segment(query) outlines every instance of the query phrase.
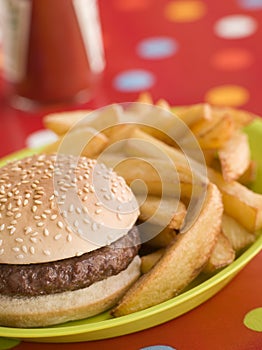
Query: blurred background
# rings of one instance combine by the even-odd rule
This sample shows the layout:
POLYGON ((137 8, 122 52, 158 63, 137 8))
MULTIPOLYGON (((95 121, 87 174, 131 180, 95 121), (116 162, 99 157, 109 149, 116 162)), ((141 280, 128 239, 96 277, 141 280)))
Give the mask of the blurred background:
MULTIPOLYGON (((229 0, 225 1, 199 0, 97 0, 104 52, 100 58, 104 59, 100 66, 102 73, 93 88, 93 93, 77 101, 55 104, 45 104, 31 110, 22 111, 10 106, 6 84, 3 77, 3 66, 4 58, 1 50, 0 113, 0 157, 32 144, 27 139, 33 133, 43 129, 42 117, 49 112, 63 110, 96 108, 116 102, 136 101, 141 92, 147 91, 151 94, 154 101, 163 98, 173 105, 191 104, 205 101, 217 105, 226 105, 249 110, 257 114, 262 114, 262 86, 261 82, 262 72, 262 50, 261 46, 262 32, 262 0, 229 0)), ((66 53, 63 60, 76 69, 76 74, 84 78, 87 73, 78 62, 70 61, 70 54, 76 51, 64 30, 64 35, 60 40, 61 50, 66 53)), ((46 0, 44 4, 49 6, 49 11, 54 17, 57 10, 57 20, 64 18, 63 27, 68 29, 69 24, 58 7, 53 7, 54 1, 46 0)), ((39 30, 39 32, 57 36, 56 28, 52 34, 52 27, 46 18, 39 30)), ((96 3, 92 0, 81 0, 82 6, 86 6, 86 12, 96 3)), ((1 26, 2 40, 6 29, 2 20, 1 26)), ((83 23, 88 25, 90 18, 85 17, 83 23)), ((47 54, 52 62, 52 52, 47 52, 47 54)), ((65 88, 62 83, 55 91, 65 88)), ((64 77, 69 76, 69 71, 64 71, 64 77)), ((48 70, 43 77, 48 80, 48 70)))

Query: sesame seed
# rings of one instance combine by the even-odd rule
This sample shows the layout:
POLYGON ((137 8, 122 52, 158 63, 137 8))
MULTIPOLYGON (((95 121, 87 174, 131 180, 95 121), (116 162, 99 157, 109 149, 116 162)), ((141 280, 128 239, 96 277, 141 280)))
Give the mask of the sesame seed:
POLYGON ((122 219, 122 215, 121 217, 120 213, 117 213, 116 215, 118 220, 121 221, 122 219))
POLYGON ((95 193, 95 189, 93 185, 90 185, 90 191, 91 193, 95 193))
POLYGON ((83 188, 83 192, 88 193, 89 193, 89 189, 85 187, 83 188))
POLYGON ((20 212, 15 215, 15 219, 17 219, 21 217, 22 215, 20 212))
POLYGON ((62 215, 64 218, 67 218, 67 213, 68 212, 64 211, 63 210, 62 215))
POLYGON ((39 227, 40 227, 44 226, 44 223, 42 222, 38 222, 36 226, 39 227))
POLYGON ((77 227, 79 226, 79 224, 78 220, 75 220, 74 222, 74 226, 77 227))
POLYGON ((67 241, 70 242, 72 241, 72 236, 73 235, 69 234, 67 236, 67 241))
POLYGON ((34 237, 38 235, 38 232, 36 231, 30 235, 33 237, 34 237))
POLYGON ((21 248, 24 253, 27 253, 28 251, 27 247, 24 245, 23 244, 22 248, 21 248))
POLYGON ((70 226, 69 227, 67 224, 66 229, 69 233, 72 233, 73 232, 70 226))
POLYGON ((51 214, 51 219, 52 221, 56 220, 57 216, 58 215, 54 214, 52 216, 51 214))
POLYGON ((14 215, 14 213, 10 211, 9 211, 5 214, 9 217, 10 217, 14 215))
POLYGON ((95 212, 95 214, 100 214, 102 211, 101 207, 99 210, 98 208, 95 212))
POLYGON ((37 204, 42 205, 42 201, 38 200, 35 200, 34 203, 37 204))
POLYGON ((64 226, 63 223, 60 221, 59 222, 58 220, 57 225, 61 230, 64 226))
POLYGON ((82 211, 80 207, 78 207, 75 209, 76 213, 81 214, 82 211))
POLYGON ((34 214, 37 210, 37 206, 34 205, 31 209, 34 214))
POLYGON ((26 193, 25 196, 25 198, 29 199, 31 195, 29 194, 31 193, 26 193))
POLYGON ((14 247, 11 249, 15 252, 19 252, 20 248, 16 247, 14 247))
POLYGON ((64 187, 60 187, 60 190, 63 192, 67 192, 68 190, 68 189, 64 187))
POLYGON ((80 256, 84 253, 82 252, 76 252, 75 256, 76 254, 76 256, 80 256))
POLYGON ((30 227, 25 227, 24 231, 25 229, 25 233, 26 235, 32 232, 32 228, 30 227))
POLYGON ((115 195, 117 193, 117 189, 116 188, 112 188, 111 190, 115 195))
POLYGON ((7 202, 7 198, 2 198, 1 197, 0 202, 3 203, 7 202))
POLYGON ((49 199, 51 201, 55 198, 54 194, 50 196, 49 199))
POLYGON ((89 212, 87 207, 83 206, 82 209, 83 213, 88 214, 89 212))
POLYGON ((25 206, 29 203, 28 199, 25 199, 23 203, 23 206, 25 206))
POLYGON ((84 223, 89 224, 90 224, 90 220, 87 218, 85 218, 83 219, 84 223))
POLYGON ((0 255, 3 255, 4 251, 3 247, 1 250, 0 248, 0 255))
POLYGON ((2 245, 3 241, 4 240, 0 240, 0 247, 2 245))
POLYGON ((32 255, 36 254, 35 253, 35 248, 32 246, 30 246, 29 250, 32 255))
POLYGON ((5 224, 2 224, 0 227, 0 232, 4 230, 5 226, 5 224))
POLYGON ((13 226, 10 230, 9 234, 12 235, 13 235, 16 230, 17 229, 13 226))
POLYGON ((16 256, 18 259, 23 259, 24 257, 24 255, 22 254, 20 254, 16 256))
POLYGON ((62 234, 58 234, 54 236, 55 241, 56 240, 59 240, 62 236, 62 234))
POLYGON ((41 216, 44 220, 45 219, 47 218, 46 214, 41 214, 41 216))
POLYGON ((95 222, 93 222, 91 228, 94 232, 95 231, 98 229, 97 223, 95 222))
POLYGON ((47 209, 45 210, 44 211, 45 214, 50 214, 51 212, 51 210, 47 209))
POLYGON ((23 239, 21 238, 16 238, 15 241, 19 243, 22 243, 23 241, 23 239))
POLYGON ((49 232, 47 228, 46 229, 45 227, 43 233, 45 234, 43 235, 47 237, 48 235, 49 237, 49 232))
POLYGON ((104 197, 106 200, 110 200, 111 198, 112 197, 108 194, 105 194, 104 197))
POLYGON ((40 220, 42 218, 38 215, 35 215, 34 218, 36 220, 40 220))
POLYGON ((33 237, 30 237, 30 241, 33 243, 37 243, 37 238, 33 237))
POLYGON ((44 250, 43 253, 48 256, 52 255, 50 254, 52 253, 48 250, 44 250))
POLYGON ((71 213, 74 211, 74 206, 75 205, 71 204, 68 211, 71 213))

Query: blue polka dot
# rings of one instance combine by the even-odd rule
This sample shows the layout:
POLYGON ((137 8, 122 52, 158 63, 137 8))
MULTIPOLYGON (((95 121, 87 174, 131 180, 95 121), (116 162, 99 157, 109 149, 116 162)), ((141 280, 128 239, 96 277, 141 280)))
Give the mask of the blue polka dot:
POLYGON ((156 346, 151 346, 139 349, 142 350, 177 350, 174 348, 169 346, 163 345, 154 345, 156 346))
POLYGON ((262 9, 262 0, 238 0, 239 5, 243 8, 249 10, 255 10, 262 9))
POLYGON ((161 59, 169 57, 173 55, 177 52, 178 48, 178 44, 177 43, 174 39, 166 37, 155 37, 153 38, 149 38, 142 41, 138 44, 137 48, 137 52, 139 56, 145 59, 161 59))
POLYGON ((123 92, 134 92, 143 90, 151 88, 154 84, 155 83, 155 79, 154 75, 150 72, 145 70, 139 69, 135 69, 137 70, 128 70, 121 73, 116 76, 113 81, 113 84, 116 89, 123 92))

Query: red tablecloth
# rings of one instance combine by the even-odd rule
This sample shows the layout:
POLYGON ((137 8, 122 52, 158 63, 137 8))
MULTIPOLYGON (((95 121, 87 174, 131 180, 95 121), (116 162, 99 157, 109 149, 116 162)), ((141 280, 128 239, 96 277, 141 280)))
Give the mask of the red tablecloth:
MULTIPOLYGON (((223 1, 201 0, 99 0, 107 64, 102 82, 92 100, 83 105, 65 106, 57 108, 50 107, 31 113, 14 110, 6 104, 4 96, 0 102, 0 157, 26 146, 26 139, 33 132, 43 128, 42 121, 43 115, 50 111, 63 109, 96 108, 115 102, 135 101, 141 91, 149 91, 155 101, 163 97, 172 105, 190 104, 204 101, 221 105, 229 105, 246 109, 258 114, 262 114, 262 65, 262 51, 261 47, 262 31, 262 0, 235 0, 223 1)), ((251 310, 262 306, 262 290, 261 271, 262 257, 261 252, 232 282, 214 297, 192 311, 174 320, 154 328, 133 334, 111 339, 77 344, 39 344, 38 349, 95 349, 142 349, 150 346, 168 346, 172 349, 253 350, 262 348, 262 333, 248 329, 243 323, 244 316, 251 310)), ((36 345, 32 343, 21 343, 16 350, 35 349, 36 345)), ((2 97, 5 95, 1 84, 2 97)), ((165 348, 155 347, 155 350, 165 348)))

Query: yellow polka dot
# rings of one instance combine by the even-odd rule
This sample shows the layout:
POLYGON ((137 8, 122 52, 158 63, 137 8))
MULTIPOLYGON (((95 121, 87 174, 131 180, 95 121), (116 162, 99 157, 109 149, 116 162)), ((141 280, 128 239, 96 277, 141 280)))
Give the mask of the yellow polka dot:
POLYGON ((262 307, 258 308, 257 308, 250 311, 245 315, 244 322, 245 326, 252 330, 259 332, 262 332, 262 307))
POLYGON ((236 85, 221 85, 223 86, 218 86, 211 89, 206 93, 205 100, 209 103, 215 105, 220 105, 236 107, 243 105, 249 100, 249 94, 248 90, 243 87, 236 85))
POLYGON ((201 18, 205 15, 206 11, 206 6, 202 1, 194 0, 187 0, 181 1, 170 1, 166 6, 164 10, 165 17, 172 21, 177 22, 189 22, 197 20, 201 18))

